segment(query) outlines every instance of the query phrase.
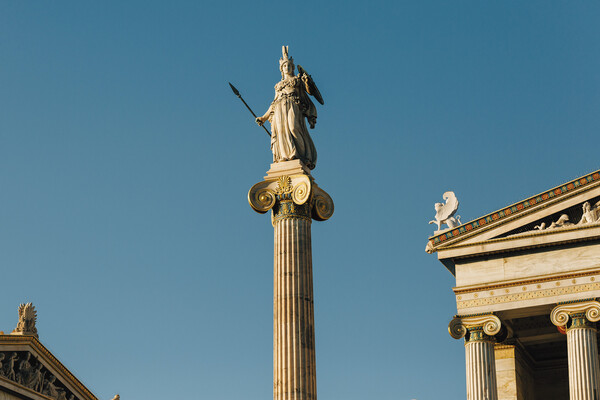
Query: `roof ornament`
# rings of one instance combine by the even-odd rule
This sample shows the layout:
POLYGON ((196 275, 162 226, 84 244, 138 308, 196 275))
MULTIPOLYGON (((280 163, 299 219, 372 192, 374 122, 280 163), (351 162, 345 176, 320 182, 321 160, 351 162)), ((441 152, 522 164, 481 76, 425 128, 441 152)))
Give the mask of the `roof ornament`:
POLYGON ((429 224, 437 224, 437 230, 433 233, 436 235, 451 228, 461 225, 460 216, 458 215, 454 216, 458 208, 459 203, 453 191, 448 191, 443 194, 444 203, 435 203, 435 209, 436 211, 435 220, 429 221, 429 224), (446 224, 447 228, 442 230, 441 226, 442 224, 446 224))
POLYGON ((18 335, 27 335, 34 336, 38 339, 38 334, 36 326, 37 312, 32 304, 33 303, 24 303, 19 306, 18 310, 19 316, 19 320, 17 326, 11 334, 18 335))

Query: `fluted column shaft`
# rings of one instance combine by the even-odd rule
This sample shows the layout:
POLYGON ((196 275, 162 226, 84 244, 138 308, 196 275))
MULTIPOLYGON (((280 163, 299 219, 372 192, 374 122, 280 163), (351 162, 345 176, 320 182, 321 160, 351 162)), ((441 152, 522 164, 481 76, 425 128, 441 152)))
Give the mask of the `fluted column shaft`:
POLYGON ((490 337, 484 334, 487 338, 480 337, 475 340, 471 339, 477 332, 470 332, 471 338, 465 342, 466 370, 467 392, 467 400, 497 400, 497 387, 494 346, 494 340, 490 337))
POLYGON ((274 299, 273 352, 274 371, 273 394, 274 400, 316 400, 316 367, 311 238, 311 220, 324 221, 330 218, 334 211, 333 199, 315 183, 306 166, 299 160, 273 163, 264 181, 253 185, 248 194, 248 200, 252 208, 259 213, 265 213, 271 210, 274 230, 274 299))
POLYGON ((570 400, 598 400, 600 393, 598 349, 597 342, 597 332, 595 328, 585 327, 572 328, 567 330, 568 356, 570 400))
POLYGON ((287 218, 275 222, 274 227, 275 236, 274 273, 274 400, 316 400, 316 389, 313 290, 312 278, 311 223, 309 219, 287 218))
POLYGON ((479 314, 475 315, 457 316, 450 322, 448 329, 451 336, 456 339, 465 338, 466 383, 467 387, 467 400, 498 400, 494 344, 499 336, 501 341, 506 337, 499 318, 492 314, 479 314))
POLYGON ((551 312, 551 320, 555 325, 566 328, 568 356, 569 382, 570 400, 600 400, 600 372, 597 339, 596 321, 600 320, 600 302, 593 300, 583 301, 560 304, 551 312))

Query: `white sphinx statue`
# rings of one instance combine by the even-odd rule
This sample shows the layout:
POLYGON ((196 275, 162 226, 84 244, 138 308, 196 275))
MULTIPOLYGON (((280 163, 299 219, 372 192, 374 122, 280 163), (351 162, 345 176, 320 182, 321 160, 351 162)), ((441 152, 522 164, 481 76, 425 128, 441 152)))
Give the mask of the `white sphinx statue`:
POLYGON ((435 203, 435 209, 436 211, 435 220, 429 221, 429 224, 437 224, 437 229, 433 234, 438 234, 448 229, 461 225, 460 216, 458 215, 454 216, 458 208, 459 203, 453 191, 448 191, 443 194, 444 203, 435 203), (441 224, 446 224, 447 228, 443 230, 441 228, 441 224))

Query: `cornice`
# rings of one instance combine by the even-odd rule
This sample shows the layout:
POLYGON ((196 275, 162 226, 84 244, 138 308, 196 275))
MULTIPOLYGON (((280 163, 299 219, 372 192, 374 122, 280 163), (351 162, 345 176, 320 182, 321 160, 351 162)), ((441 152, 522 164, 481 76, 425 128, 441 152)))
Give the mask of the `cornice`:
POLYGON ((499 210, 491 213, 429 238, 427 248, 429 252, 433 252, 491 229, 503 225, 516 219, 554 204, 594 187, 600 186, 600 170, 586 175, 541 193, 499 210))
MULTIPOLYGON (((598 230, 600 223, 577 225, 557 228, 549 230, 535 231, 495 239, 491 239, 484 241, 453 245, 450 249, 442 248, 438 249, 439 252, 463 249, 474 247, 489 246, 495 244, 509 242, 516 242, 523 239, 542 237, 555 237, 566 233, 590 230, 598 230)), ((593 236, 583 237, 578 237, 573 239, 551 240, 545 241, 547 242, 512 247, 508 250, 524 250, 540 248, 557 245, 573 243, 577 242, 594 240, 600 237, 600 233, 593 236)), ((499 250, 479 251, 474 254, 466 254, 460 258, 466 258, 499 253, 506 252, 507 249, 497 249, 499 250)))

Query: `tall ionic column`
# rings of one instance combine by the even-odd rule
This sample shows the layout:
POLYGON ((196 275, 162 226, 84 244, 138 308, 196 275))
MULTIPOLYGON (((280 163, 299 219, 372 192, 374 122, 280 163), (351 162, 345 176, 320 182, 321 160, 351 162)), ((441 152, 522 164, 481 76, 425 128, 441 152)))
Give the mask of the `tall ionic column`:
POLYGON ((274 400, 313 400, 317 399, 316 386, 316 370, 311 240, 311 220, 327 220, 333 214, 333 203, 329 195, 316 185, 307 168, 297 160, 273 164, 264 181, 253 186, 249 193, 249 203, 256 212, 264 213, 272 209, 272 222, 274 229, 274 323, 273 345, 274 358, 274 400))
POLYGON ((559 327, 566 327, 567 339, 569 380, 570 400, 600 400, 600 373, 598 352, 596 322, 600 320, 600 302, 593 300, 563 303, 554 308, 551 314, 551 322, 559 327))
POLYGON ((495 336, 499 334, 501 330, 501 323, 498 317, 491 314, 486 315, 466 316, 456 316, 450 323, 448 329, 451 336, 456 339, 465 338, 466 375, 467 391, 467 400, 498 400, 494 345, 496 341, 495 336))

